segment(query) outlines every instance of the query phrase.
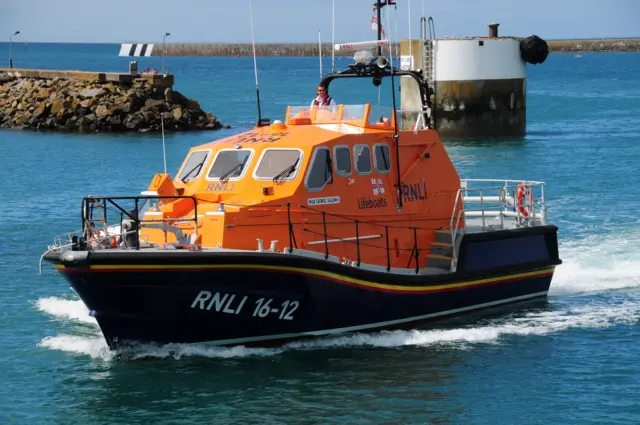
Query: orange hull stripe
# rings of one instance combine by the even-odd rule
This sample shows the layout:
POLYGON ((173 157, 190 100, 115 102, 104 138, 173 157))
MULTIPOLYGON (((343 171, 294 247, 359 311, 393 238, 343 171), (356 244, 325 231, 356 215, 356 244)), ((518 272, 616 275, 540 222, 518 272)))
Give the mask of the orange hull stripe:
POLYGON ((92 266, 88 269, 65 268, 62 264, 54 266, 62 272, 113 272, 117 273, 132 272, 183 271, 222 270, 254 270, 259 271, 289 273, 324 278, 342 284, 385 292, 406 293, 425 293, 449 291, 476 286, 482 286, 553 275, 555 267, 537 271, 469 281, 448 283, 439 285, 417 286, 395 285, 372 282, 340 275, 336 273, 292 267, 259 265, 108 265, 92 266))

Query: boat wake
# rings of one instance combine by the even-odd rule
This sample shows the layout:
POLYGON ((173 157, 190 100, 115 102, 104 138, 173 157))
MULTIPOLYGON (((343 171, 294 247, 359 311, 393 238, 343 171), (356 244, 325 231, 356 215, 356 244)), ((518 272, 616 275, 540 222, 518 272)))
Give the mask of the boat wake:
MULTIPOLYGON (((635 324, 640 318, 640 292, 624 291, 616 296, 579 298, 575 297, 640 286, 640 255, 630 247, 639 242, 640 236, 624 241, 612 235, 608 237, 589 237, 584 240, 565 243, 560 247, 564 263, 557 268, 550 290, 549 304, 542 308, 530 308, 520 312, 503 315, 467 325, 459 325, 455 328, 403 331, 386 331, 368 334, 354 334, 295 342, 276 348, 218 347, 207 344, 170 344, 162 346, 143 345, 123 354, 129 359, 152 358, 175 358, 190 357, 225 358, 278 355, 284 352, 340 348, 422 346, 446 346, 456 349, 468 349, 478 344, 496 344, 511 336, 544 335, 561 332, 571 328, 601 328, 635 324)), ((40 347, 84 355, 108 361, 116 358, 116 354, 109 350, 94 319, 88 315, 88 310, 81 301, 54 297, 39 299, 35 304, 39 310, 62 320, 75 322, 82 325, 82 335, 66 334, 47 337, 38 343, 40 347)))
POLYGON ((97 325, 95 318, 89 316, 89 311, 82 301, 77 299, 75 300, 52 297, 39 299, 35 304, 38 309, 51 315, 58 318, 97 325))
POLYGON ((272 356, 289 351, 300 351, 336 348, 378 347, 385 348, 408 346, 443 346, 455 349, 469 349, 478 344, 496 344, 511 336, 544 335, 561 332, 571 328, 604 328, 622 325, 634 325, 640 318, 640 297, 636 300, 627 300, 613 304, 608 301, 568 308, 536 310, 483 321, 481 326, 476 325, 451 329, 399 331, 386 331, 369 334, 353 334, 335 337, 295 342, 276 348, 218 347, 207 344, 169 344, 161 346, 142 345, 126 352, 116 353, 109 350, 97 327, 94 334, 89 336, 69 335, 61 335, 45 338, 37 345, 46 348, 84 355, 109 361, 119 356, 131 360, 146 358, 170 358, 179 359, 183 357, 231 358, 235 357, 272 356))
POLYGON ((622 236, 614 233, 606 236, 598 235, 590 235, 582 239, 561 243, 559 249, 564 263, 557 267, 549 292, 550 297, 560 295, 601 292, 627 288, 640 287, 640 252, 636 249, 640 244, 640 232, 633 232, 629 230, 622 236))

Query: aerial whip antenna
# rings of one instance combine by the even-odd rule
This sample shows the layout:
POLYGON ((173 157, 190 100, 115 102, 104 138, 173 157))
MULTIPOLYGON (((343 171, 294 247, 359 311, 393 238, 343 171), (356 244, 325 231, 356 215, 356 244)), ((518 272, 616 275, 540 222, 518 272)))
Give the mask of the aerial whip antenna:
POLYGON ((408 3, 408 21, 409 41, 409 45, 410 61, 410 68, 408 69, 412 70, 413 68, 413 58, 412 47, 411 26, 411 0, 409 0, 408 3))
POLYGON ((332 56, 332 73, 336 72, 335 71, 335 47, 334 49, 335 43, 335 0, 333 0, 332 3, 332 56))
POLYGON ((393 48, 392 35, 390 21, 390 16, 391 14, 389 9, 387 9, 386 14, 387 25, 388 33, 387 37, 389 41, 388 45, 389 49, 390 63, 392 71, 392 76, 393 74, 393 48))
POLYGON ((167 172, 166 157, 165 140, 164 131, 163 116, 161 113, 161 120, 162 140, 163 151, 164 167, 164 174, 168 173, 167 172))
MULTIPOLYGON (((402 199, 402 193, 401 191, 402 187, 400 169, 399 143, 398 122, 398 118, 396 101, 395 90, 395 84, 392 47, 392 41, 391 32, 388 36, 389 46, 390 63, 391 85, 394 119, 394 133, 393 137, 395 140, 396 153, 397 187, 397 210, 398 212, 402 211, 403 204, 402 199)), ((390 31, 390 13, 387 9, 387 27, 390 31)), ((381 22, 379 19, 379 30, 380 32, 381 22)), ((380 0, 378 0, 378 7, 380 7, 380 0)), ((381 52, 381 47, 379 47, 379 52, 381 52)))
POLYGON ((252 1, 250 0, 250 19, 251 23, 252 43, 253 52, 254 70, 256 85, 257 106, 258 110, 258 127, 260 127, 268 124, 269 120, 265 119, 267 124, 263 123, 263 120, 261 116, 261 111, 259 89, 258 76, 256 56, 254 30, 252 8, 252 1))
POLYGON ((322 65, 322 51, 321 36, 321 32, 322 31, 318 30, 318 39, 319 53, 320 73, 320 78, 321 80, 323 76, 322 65))

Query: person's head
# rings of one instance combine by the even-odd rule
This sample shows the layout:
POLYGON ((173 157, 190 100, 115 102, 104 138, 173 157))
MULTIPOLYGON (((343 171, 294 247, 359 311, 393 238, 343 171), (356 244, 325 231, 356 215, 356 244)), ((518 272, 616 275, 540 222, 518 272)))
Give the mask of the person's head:
POLYGON ((318 85, 317 90, 317 96, 328 96, 328 90, 325 86, 321 85, 318 85))

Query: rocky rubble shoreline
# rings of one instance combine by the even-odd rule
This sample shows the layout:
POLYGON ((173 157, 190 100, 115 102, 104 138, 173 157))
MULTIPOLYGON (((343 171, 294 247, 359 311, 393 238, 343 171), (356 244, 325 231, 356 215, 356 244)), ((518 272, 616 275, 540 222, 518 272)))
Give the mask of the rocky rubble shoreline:
POLYGON ((165 88, 151 85, 148 81, 140 79, 135 80, 131 83, 98 82, 58 77, 51 79, 15 77, 0 74, 0 128, 16 128, 38 130, 80 132, 160 132, 163 119, 165 132, 196 130, 213 130, 225 127, 210 113, 203 111, 196 100, 187 98, 170 87, 165 88))

